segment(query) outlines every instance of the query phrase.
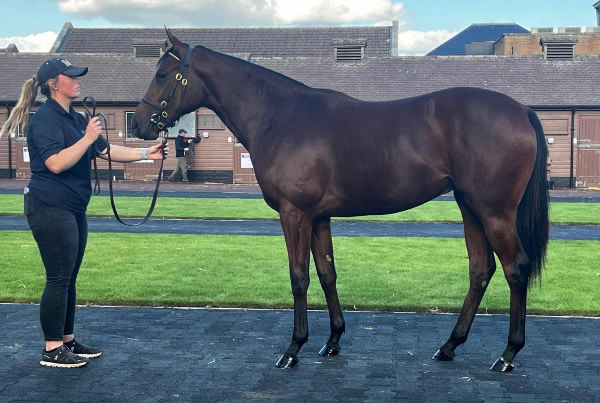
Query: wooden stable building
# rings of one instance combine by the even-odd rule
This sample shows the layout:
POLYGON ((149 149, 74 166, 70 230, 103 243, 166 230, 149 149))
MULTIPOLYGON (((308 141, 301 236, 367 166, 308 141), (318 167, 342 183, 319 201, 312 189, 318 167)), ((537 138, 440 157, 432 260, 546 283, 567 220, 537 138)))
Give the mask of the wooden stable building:
MULTIPOLYGON (((187 43, 203 45, 279 72, 313 87, 330 88, 364 100, 378 101, 409 97, 454 86, 480 87, 502 92, 535 109, 543 124, 552 161, 549 174, 556 187, 600 187, 600 84, 598 68, 600 55, 574 55, 570 59, 548 60, 543 54, 524 56, 500 56, 490 55, 399 57, 391 50, 397 47, 397 26, 381 27, 221 29, 173 29, 174 34, 187 43)), ((78 29, 66 23, 50 54, 67 58, 74 64, 89 66, 89 74, 82 79, 82 96, 94 96, 100 111, 108 117, 109 140, 113 143, 143 146, 144 142, 132 136, 130 128, 131 116, 154 75, 157 59, 164 52, 166 36, 163 29, 78 29)), ((202 108, 180 120, 178 126, 203 138, 190 157, 189 180, 226 183, 254 183, 255 179, 247 152, 212 111, 202 108)), ((48 54, 18 52, 7 48, 0 56, 0 67, 4 73, 0 80, 0 125, 4 123, 19 96, 22 84, 31 77, 48 54)), ((28 178, 29 172, 24 133, 12 133, 10 137, 0 139, 0 178, 28 178)), ((117 179, 145 180, 156 178, 158 162, 146 162, 115 164, 117 179)), ((166 175, 176 166, 175 158, 166 160, 166 175)), ((99 167, 106 176, 107 165, 103 160, 99 167)), ((76 109, 83 111, 80 100, 73 103, 76 109)), ((176 136, 176 128, 171 130, 170 137, 176 136)))

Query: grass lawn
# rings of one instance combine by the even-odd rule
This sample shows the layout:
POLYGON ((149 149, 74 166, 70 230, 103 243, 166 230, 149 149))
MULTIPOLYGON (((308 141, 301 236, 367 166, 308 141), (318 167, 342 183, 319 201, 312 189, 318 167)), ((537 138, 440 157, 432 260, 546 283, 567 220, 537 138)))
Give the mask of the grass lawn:
MULTIPOLYGON (((83 266, 78 281, 78 303, 170 306, 292 307, 285 245, 282 237, 91 233, 83 266)), ((344 309, 459 312, 468 285, 467 258, 463 239, 438 238, 352 238, 336 237, 334 242, 340 301, 344 309)), ((593 241, 551 241, 548 250, 547 266, 542 278, 542 287, 533 286, 529 292, 528 309, 529 314, 578 315, 600 315, 600 244, 593 241)), ((44 272, 36 245, 30 233, 22 231, 0 231, 3 248, 0 252, 0 302, 38 302, 43 288, 44 272)), ((499 268, 480 306, 480 312, 507 312, 509 304, 508 287, 499 268)), ((309 289, 309 306, 323 309, 326 305, 311 261, 311 285, 309 289)))
MULTIPOLYGON (((261 199, 225 199, 203 198, 183 198, 159 197, 153 216, 157 218, 193 218, 216 219, 255 219, 278 220, 278 214, 261 199)), ((460 211, 454 201, 432 201, 404 212, 386 215, 357 217, 349 218, 353 220, 390 221, 429 222, 462 222, 460 211)), ((600 203, 551 203, 551 221, 555 224, 600 224, 600 203)), ((139 217, 147 212, 151 199, 147 197, 117 197, 115 202, 120 216, 125 217, 139 217)), ((19 215, 23 213, 23 195, 0 195, 0 215, 19 215)), ((88 216, 113 216, 108 196, 93 196, 88 209, 88 216)), ((333 220, 348 220, 340 217, 333 220)))

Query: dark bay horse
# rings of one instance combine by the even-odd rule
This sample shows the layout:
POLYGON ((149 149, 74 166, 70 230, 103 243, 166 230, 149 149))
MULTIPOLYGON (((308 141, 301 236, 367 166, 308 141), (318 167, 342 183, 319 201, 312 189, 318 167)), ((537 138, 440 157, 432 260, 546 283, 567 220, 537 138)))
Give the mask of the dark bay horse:
POLYGON ((515 356, 525 343, 526 298, 529 284, 542 272, 548 240, 548 195, 546 177, 547 150, 540 121, 531 109, 500 93, 474 88, 453 88, 412 98, 385 102, 364 102, 336 91, 311 88, 283 75, 248 62, 198 46, 190 47, 166 31, 172 46, 159 61, 156 74, 134 117, 137 137, 155 140, 160 131, 173 125, 178 117, 204 106, 213 110, 250 153, 256 176, 267 204, 279 212, 289 258, 289 267, 294 306, 294 326, 290 345, 276 365, 283 368, 295 365, 300 348, 308 339, 307 306, 308 271, 311 250, 330 315, 330 336, 320 355, 336 355, 340 350, 339 343, 345 324, 338 297, 329 217, 392 213, 415 207, 451 190, 462 213, 469 264, 470 286, 456 324, 448 340, 432 358, 451 361, 456 347, 465 342, 478 307, 496 267, 494 252, 498 257, 510 289, 510 323, 507 347, 491 369, 497 371, 511 371, 515 356))

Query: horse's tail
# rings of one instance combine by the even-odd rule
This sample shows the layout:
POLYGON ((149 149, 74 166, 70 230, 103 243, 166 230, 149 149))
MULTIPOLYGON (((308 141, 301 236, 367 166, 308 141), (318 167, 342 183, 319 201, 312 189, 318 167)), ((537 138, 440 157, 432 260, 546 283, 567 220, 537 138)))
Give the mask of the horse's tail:
POLYGON ((549 197, 546 173, 546 168, 548 153, 542 126, 537 115, 532 109, 528 109, 528 116, 531 124, 536 133, 537 143, 537 151, 535 165, 517 212, 517 230, 522 246, 530 261, 531 267, 529 274, 529 286, 538 278, 541 278, 541 273, 545 263, 546 250, 549 239, 549 197))

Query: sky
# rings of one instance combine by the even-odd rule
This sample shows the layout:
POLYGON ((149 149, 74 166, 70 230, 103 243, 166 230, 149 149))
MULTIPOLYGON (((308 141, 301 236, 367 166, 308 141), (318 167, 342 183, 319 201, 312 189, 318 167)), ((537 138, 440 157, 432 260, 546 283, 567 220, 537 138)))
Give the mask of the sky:
POLYGON ((390 25, 392 20, 399 20, 399 55, 423 55, 474 23, 516 23, 527 29, 534 27, 597 26, 596 13, 592 6, 598 0, 365 0, 1 0, 3 21, 0 25, 0 49, 15 42, 20 52, 48 52, 65 22, 71 22, 75 28, 144 27, 196 28, 350 26, 390 25))

